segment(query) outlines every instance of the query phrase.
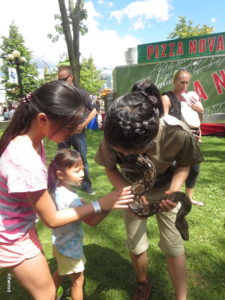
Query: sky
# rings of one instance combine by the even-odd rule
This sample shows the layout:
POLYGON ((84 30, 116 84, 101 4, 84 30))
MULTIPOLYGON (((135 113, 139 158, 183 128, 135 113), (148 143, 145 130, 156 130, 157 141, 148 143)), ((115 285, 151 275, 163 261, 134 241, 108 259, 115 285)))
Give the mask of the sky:
MULTIPOLYGON (((193 26, 200 25, 214 26, 214 33, 225 32, 225 19, 224 15, 225 7, 225 1, 221 0, 207 0, 203 1, 197 0, 141 0, 137 1, 121 0, 110 1, 104 0, 95 0, 93 1, 85 1, 85 7, 88 12, 88 18, 87 23, 88 29, 88 33, 81 37, 81 59, 92 56, 98 69, 112 69, 117 66, 126 64, 124 52, 129 48, 142 44, 166 40, 175 27, 178 22, 178 16, 183 16, 188 20, 192 20, 193 26)), ((0 36, 8 36, 9 32, 9 25, 13 22, 18 26, 20 34, 24 37, 26 47, 33 53, 33 61, 43 70, 46 66, 49 70, 53 70, 64 56, 67 51, 65 42, 63 37, 56 43, 52 43, 47 37, 47 33, 54 33, 54 26, 56 22, 54 18, 54 14, 59 14, 58 0, 2 0, 0 6, 0 36)))

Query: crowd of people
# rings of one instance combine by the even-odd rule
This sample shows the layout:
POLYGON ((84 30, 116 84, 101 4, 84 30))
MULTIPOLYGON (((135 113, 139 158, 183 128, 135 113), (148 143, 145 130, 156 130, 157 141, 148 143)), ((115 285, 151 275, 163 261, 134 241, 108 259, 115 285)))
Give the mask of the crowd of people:
POLYGON ((1 108, 1 114, 3 118, 3 121, 7 121, 11 120, 16 109, 16 105, 14 105, 11 103, 7 104, 9 105, 3 105, 1 108))
POLYGON ((71 299, 76 300, 83 300, 84 271, 86 258, 83 249, 83 239, 82 222, 94 226, 103 220, 111 210, 122 209, 127 237, 127 245, 137 282, 132 300, 149 300, 152 294, 151 279, 148 274, 148 252, 149 240, 147 234, 147 218, 140 218, 131 212, 129 205, 134 199, 131 186, 135 180, 135 163, 138 156, 143 154, 151 160, 156 169, 156 180, 154 185, 142 196, 142 200, 147 203, 152 199, 157 201, 166 195, 165 199, 160 202, 160 210, 156 215, 159 231, 159 247, 166 257, 169 273, 177 300, 187 300, 186 264, 185 251, 182 238, 175 225, 176 216, 180 206, 171 201, 168 196, 186 186, 186 194, 194 204, 205 205, 193 199, 193 191, 199 171, 199 166, 203 159, 199 146, 200 132, 199 125, 191 126, 184 117, 182 102, 186 103, 201 118, 204 110, 196 93, 188 94, 188 85, 192 75, 186 70, 178 70, 175 74, 173 80, 174 89, 162 95, 156 85, 149 78, 136 82, 129 93, 114 100, 108 110, 104 123, 104 134, 95 156, 96 163, 104 167, 108 179, 114 188, 113 192, 87 204, 80 199, 74 187, 79 186, 90 195, 95 194, 90 177, 87 156, 86 128, 98 112, 87 91, 74 85, 74 80, 70 67, 61 65, 58 70, 58 80, 47 83, 22 99, 0 140, 0 267, 8 269, 35 300, 54 300, 63 276, 68 275, 71 281, 71 299), (37 215, 46 226, 52 229, 53 252, 57 262, 57 269, 52 276, 35 228, 37 215), (45 151, 42 141, 44 137, 58 143, 58 151, 47 169, 45 162, 45 151), (133 173, 133 180, 128 174, 133 173))

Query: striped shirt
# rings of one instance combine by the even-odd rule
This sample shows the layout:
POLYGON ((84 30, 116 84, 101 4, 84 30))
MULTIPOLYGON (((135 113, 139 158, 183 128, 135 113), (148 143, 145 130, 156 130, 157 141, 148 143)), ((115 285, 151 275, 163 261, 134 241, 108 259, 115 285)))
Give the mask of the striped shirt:
POLYGON ((42 153, 41 157, 34 149, 32 143, 32 142, 27 135, 17 136, 13 141, 11 141, 0 158, 0 243, 13 243, 26 234, 28 230, 34 226, 36 218, 36 214, 27 199, 26 192, 32 192, 47 189, 47 173, 45 163, 45 157, 43 145, 41 143, 42 153))

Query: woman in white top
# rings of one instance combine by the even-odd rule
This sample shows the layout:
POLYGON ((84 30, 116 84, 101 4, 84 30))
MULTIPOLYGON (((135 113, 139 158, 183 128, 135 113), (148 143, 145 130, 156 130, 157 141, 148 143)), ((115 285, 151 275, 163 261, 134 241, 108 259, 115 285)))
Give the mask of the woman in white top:
MULTIPOLYGON (((187 91, 191 75, 186 69, 180 69, 174 74, 173 83, 174 87, 172 91, 168 91, 162 94, 162 100, 164 109, 164 113, 172 115, 177 118, 184 121, 190 128, 195 136, 199 141, 200 135, 198 134, 201 120, 204 113, 204 109, 202 104, 197 93, 193 91, 189 92, 187 91)), ((185 183, 185 192, 188 197, 192 200, 192 204, 201 206, 205 204, 200 201, 193 200, 193 193, 194 187, 196 183, 200 168, 199 164, 192 166, 188 177, 185 183)))

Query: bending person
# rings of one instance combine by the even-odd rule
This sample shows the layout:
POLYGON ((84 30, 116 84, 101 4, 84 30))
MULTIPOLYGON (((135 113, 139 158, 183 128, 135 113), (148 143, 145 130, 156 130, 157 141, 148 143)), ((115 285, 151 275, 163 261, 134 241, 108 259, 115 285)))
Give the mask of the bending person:
MULTIPOLYGON (((104 137, 100 144, 96 157, 96 162, 104 167, 109 180, 117 190, 123 187, 130 185, 130 181, 126 175, 127 170, 135 172, 134 156, 143 153, 151 159, 155 166, 157 175, 157 179, 155 185, 143 196, 143 200, 147 201, 147 199, 158 200, 166 193, 169 194, 175 191, 179 191, 189 172, 190 165, 202 162, 202 156, 195 139, 183 123, 176 119, 170 123, 170 118, 163 119, 163 108, 159 91, 151 81, 146 81, 146 86, 143 91, 142 81, 137 83, 135 89, 138 90, 117 99, 112 103, 106 117, 104 129, 104 137), (148 95, 153 92, 154 96, 148 95)), ((166 256, 170 275, 176 295, 176 300, 185 300, 187 292, 186 285, 186 266, 183 242, 181 237, 174 224, 178 209, 175 204, 167 199, 160 204, 160 211, 156 214, 160 235, 159 247, 166 256)), ((131 259, 137 280, 137 288, 131 300, 145 300, 149 299, 151 293, 150 280, 148 274, 148 258, 147 251, 148 247, 147 228, 147 219, 140 218, 136 216, 128 210, 124 214, 124 218, 127 234, 127 243, 130 253, 131 259)))
MULTIPOLYGON (((162 95, 162 100, 165 114, 169 114, 181 120, 182 118, 181 105, 185 102, 190 106, 192 110, 196 111, 199 115, 199 126, 200 124, 200 120, 204 113, 204 109, 201 102, 200 103, 199 96, 194 92, 187 92, 188 87, 191 75, 187 70, 181 69, 176 72, 173 79, 173 83, 174 87, 173 91, 164 92, 162 95)), ((200 170, 200 164, 195 165, 191 167, 189 175, 185 183, 185 193, 191 200, 194 205, 202 206, 205 204, 202 202, 193 200, 193 193, 200 170)), ((193 131, 196 138, 198 142, 200 138, 200 128, 194 128, 194 123, 191 127, 191 121, 187 120, 189 126, 193 131)))

